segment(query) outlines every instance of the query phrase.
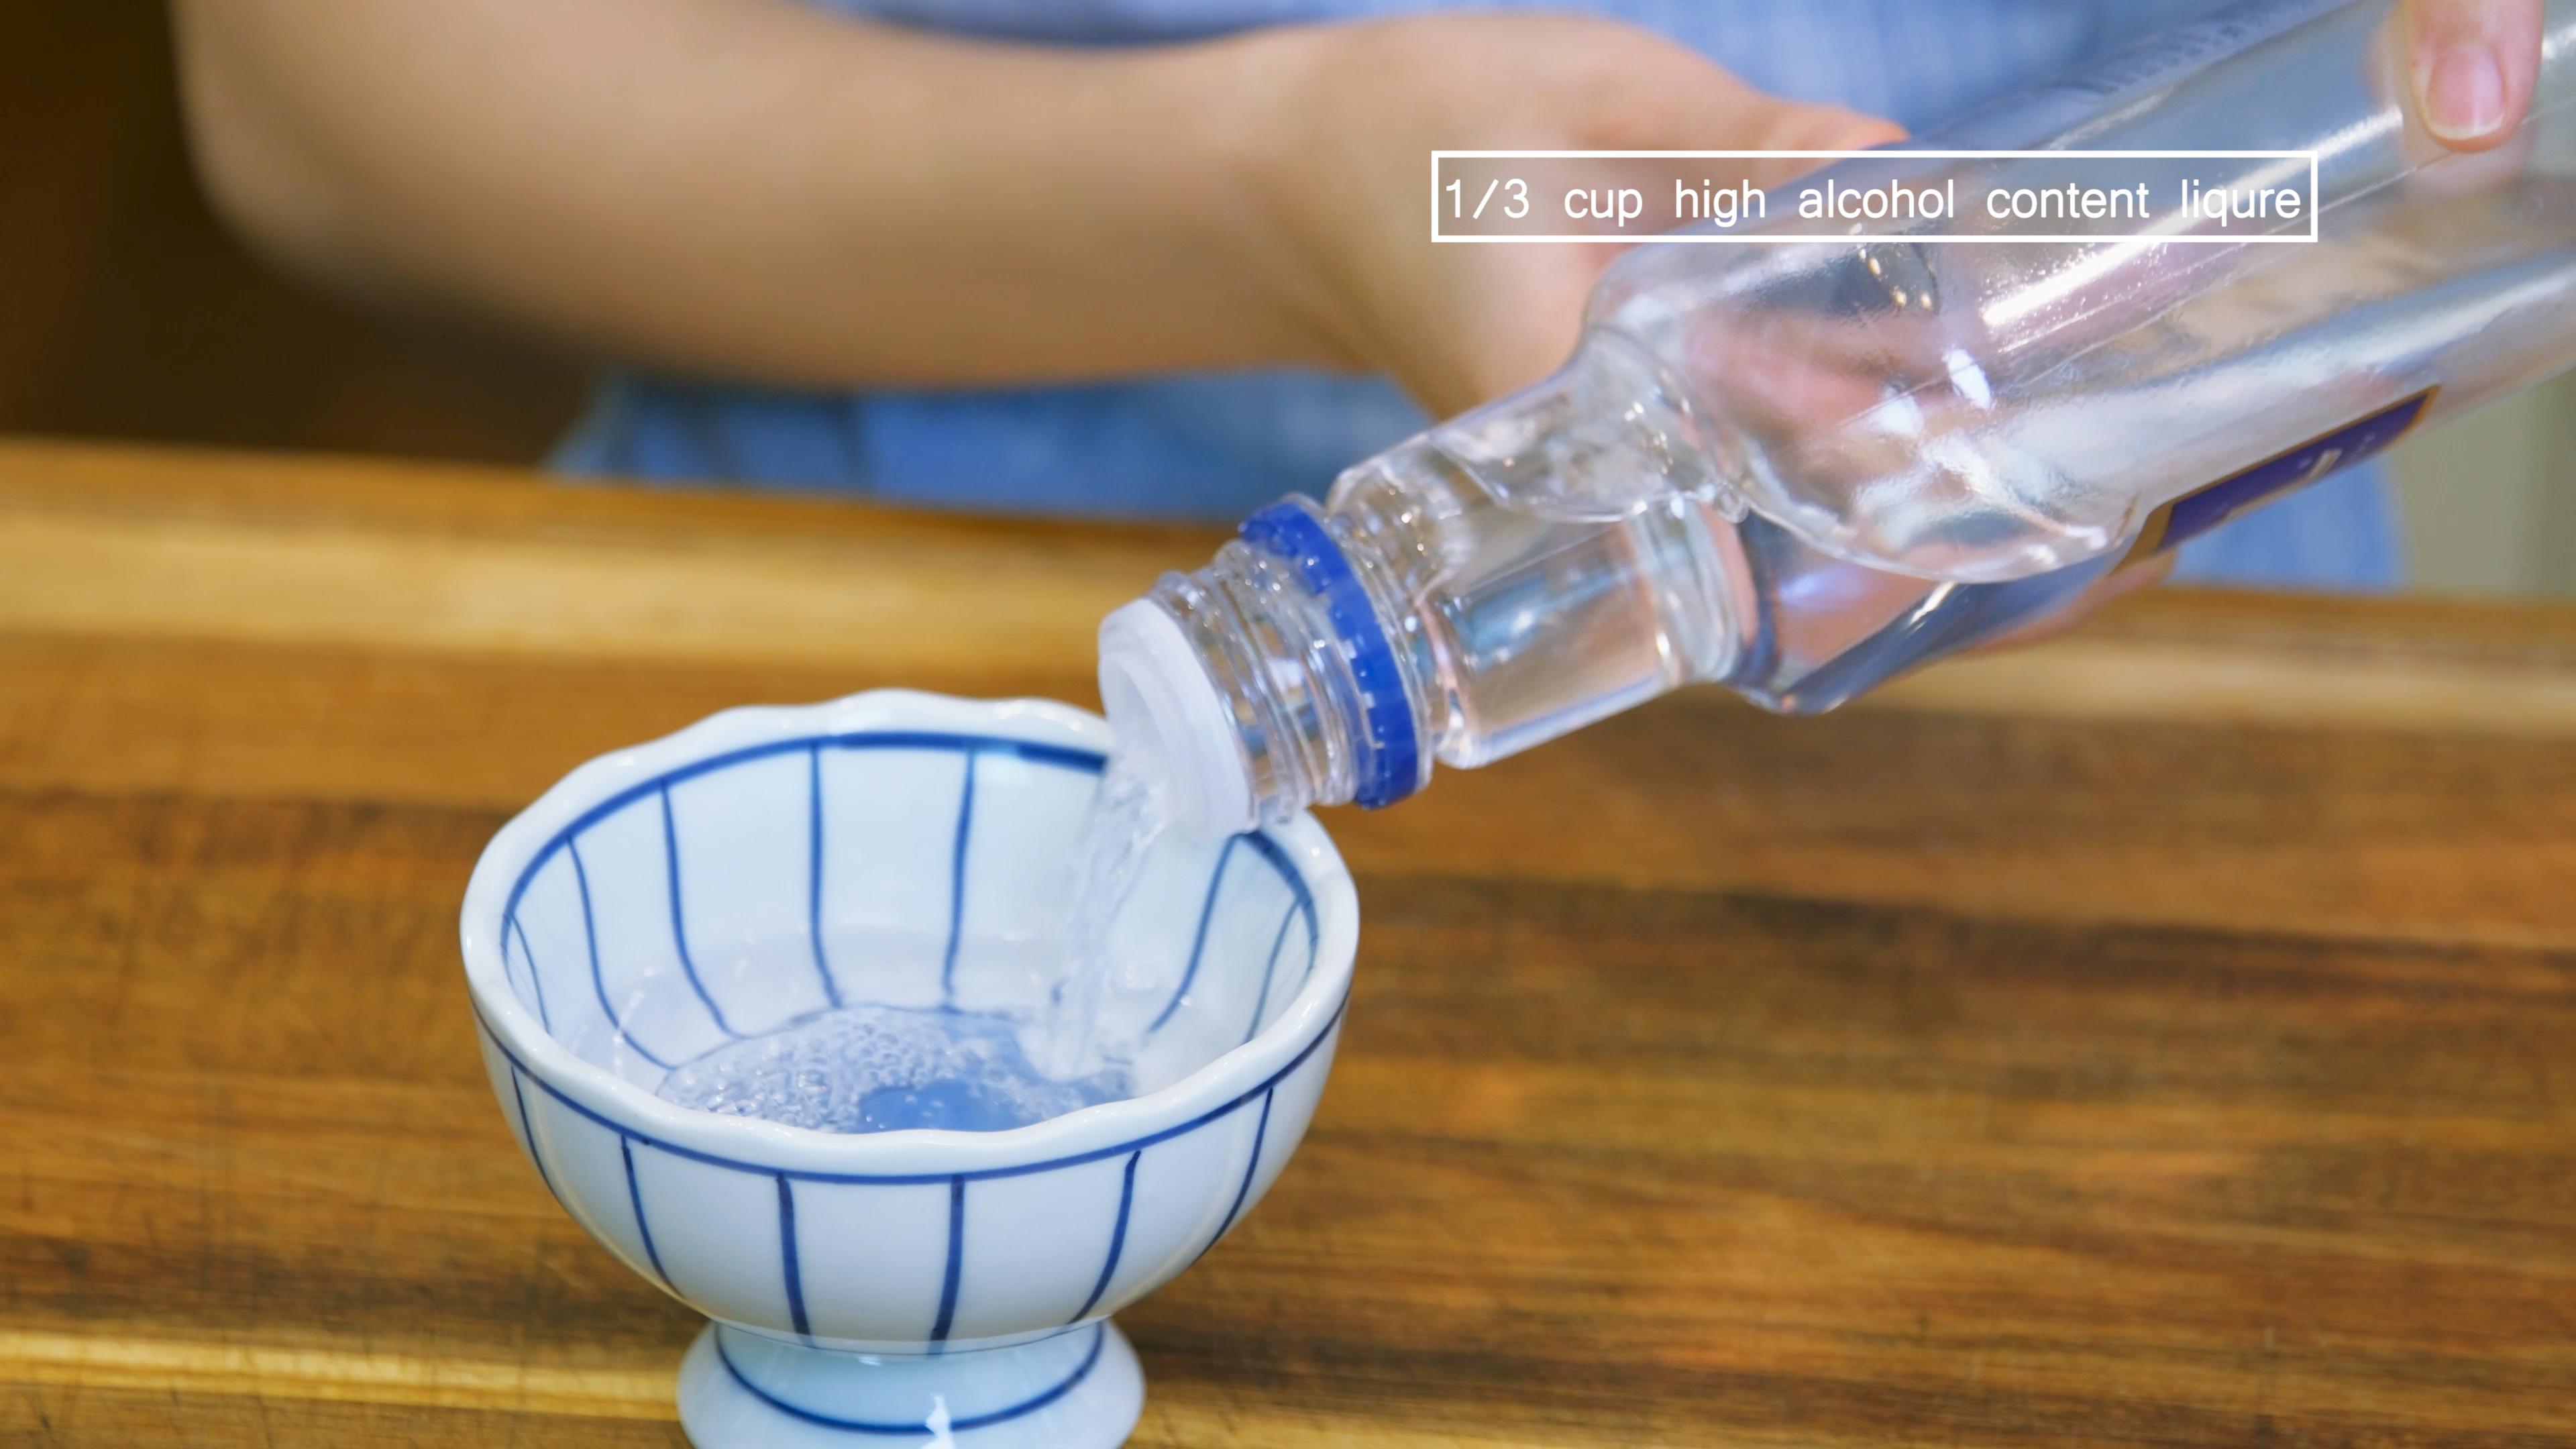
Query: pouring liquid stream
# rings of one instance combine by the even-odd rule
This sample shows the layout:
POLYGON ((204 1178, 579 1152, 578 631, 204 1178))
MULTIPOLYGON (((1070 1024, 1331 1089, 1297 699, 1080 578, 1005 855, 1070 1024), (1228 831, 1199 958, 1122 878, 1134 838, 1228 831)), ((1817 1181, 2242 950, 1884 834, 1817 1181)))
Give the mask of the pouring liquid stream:
POLYGON ((772 1032, 729 1043, 675 1068, 656 1092, 663 1099, 695 1109, 838 1133, 933 1129, 1005 1131, 1134 1094, 1130 1061, 1138 1043, 1104 1029, 1103 1001, 1122 987, 1133 968, 1113 941, 1122 909, 1134 894, 1149 852, 1165 831, 1158 770, 1124 750, 1113 754, 1077 835, 1063 907, 1059 973, 1041 1008, 1018 1016, 946 1006, 926 1009, 855 1003, 810 1014, 772 1032))

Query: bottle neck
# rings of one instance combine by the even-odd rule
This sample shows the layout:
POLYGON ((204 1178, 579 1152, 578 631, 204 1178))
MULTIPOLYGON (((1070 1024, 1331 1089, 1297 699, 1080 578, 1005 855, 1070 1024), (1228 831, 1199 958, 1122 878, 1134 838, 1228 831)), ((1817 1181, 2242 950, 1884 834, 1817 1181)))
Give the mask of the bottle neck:
POLYGON ((1434 758, 1477 765, 1694 678, 1720 678, 1733 649, 1734 614, 1698 620, 1693 602, 1640 610, 1630 590, 1583 589, 1536 609, 1525 588, 1539 554, 1616 569, 1651 565, 1711 609, 1729 601, 1742 572, 1705 555, 1697 495, 1716 492, 1705 446, 1649 356, 1632 341, 1597 336, 1556 376, 1361 463, 1336 482, 1331 511, 1295 496, 1252 516, 1206 568, 1164 577, 1147 597, 1113 614, 1102 632, 1101 690, 1123 749, 1154 740, 1168 778, 1196 781, 1169 796, 1182 827, 1204 837, 1282 820, 1314 805, 1391 805, 1427 784, 1434 758), (1626 641, 1634 668, 1612 696, 1592 697, 1606 676, 1600 667, 1559 668, 1573 630, 1590 650, 1626 641))
POLYGON ((1298 496, 1254 514, 1208 566, 1189 574, 1167 574, 1146 599, 1175 623, 1222 707, 1223 727, 1239 763, 1250 819, 1232 824, 1276 823, 1310 807, 1355 802, 1367 809, 1390 804, 1420 789, 1430 776, 1434 738, 1424 705, 1425 688, 1404 605, 1384 584, 1389 571, 1345 522, 1298 496))

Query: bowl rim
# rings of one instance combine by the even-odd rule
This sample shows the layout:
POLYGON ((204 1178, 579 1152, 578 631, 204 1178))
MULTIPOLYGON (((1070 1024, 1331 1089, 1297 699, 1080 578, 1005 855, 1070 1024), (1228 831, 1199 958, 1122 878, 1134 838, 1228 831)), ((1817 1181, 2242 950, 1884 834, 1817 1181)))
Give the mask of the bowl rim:
POLYGON ((1021 1175, 1125 1154, 1226 1115, 1278 1085, 1331 1037, 1346 1004, 1356 953, 1358 902, 1347 868, 1320 825, 1306 813, 1262 830, 1300 872, 1315 903, 1319 938, 1315 971, 1267 1028, 1174 1084, 1138 1097, 1088 1107, 1024 1127, 995 1132, 918 1129, 879 1134, 842 1134, 698 1111, 664 1101, 557 1042, 509 987, 499 939, 521 872, 562 832, 620 793, 709 759, 793 740, 914 731, 989 737, 1106 755, 1110 726, 1097 715, 1045 699, 974 700, 901 689, 878 689, 818 704, 730 708, 656 740, 599 756, 575 768, 497 831, 476 862, 462 905, 459 942, 480 1031, 531 1083, 578 1114, 669 1152, 722 1166, 829 1181, 894 1183, 1021 1175))

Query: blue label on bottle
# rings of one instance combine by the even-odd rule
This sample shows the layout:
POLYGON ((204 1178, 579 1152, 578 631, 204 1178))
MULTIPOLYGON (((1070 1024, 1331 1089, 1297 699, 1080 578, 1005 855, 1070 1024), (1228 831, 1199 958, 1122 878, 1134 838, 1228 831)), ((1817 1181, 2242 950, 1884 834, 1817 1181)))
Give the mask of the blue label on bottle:
POLYGON ((2401 438, 2423 414, 2437 390, 2431 388, 2167 504, 2150 517, 2129 557, 2136 560, 2167 552, 2253 508, 2378 453, 2401 438))

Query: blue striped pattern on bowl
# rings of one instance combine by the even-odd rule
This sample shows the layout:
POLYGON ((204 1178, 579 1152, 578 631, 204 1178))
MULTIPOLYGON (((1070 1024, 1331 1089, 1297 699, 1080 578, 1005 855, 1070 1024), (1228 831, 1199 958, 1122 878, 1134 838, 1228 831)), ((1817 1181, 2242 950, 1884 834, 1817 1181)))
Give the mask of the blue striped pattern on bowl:
POLYGON ((567 1070, 543 1044, 510 1041, 490 1001, 477 1001, 487 1065, 510 1122, 548 1186, 583 1226, 632 1267, 719 1320, 820 1344, 904 1348, 1039 1337, 1103 1317, 1183 1270, 1237 1222, 1285 1164, 1319 1099, 1338 1029, 1348 965, 1326 944, 1328 913, 1347 909, 1348 882, 1310 822, 1207 845, 1160 844, 1122 924, 1122 940, 1151 970, 1114 1008, 1146 1042, 1138 1067, 1147 1095, 941 1154, 932 1133, 837 1139, 645 1101, 671 1065, 826 1007, 861 1002, 981 1009, 1031 1000, 1074 835, 1103 767, 1097 735, 1014 720, 1010 730, 880 727, 766 735, 620 778, 511 859, 491 938, 511 1017, 596 1072, 567 1070), (1134 1119, 1132 1130, 1049 1133, 1097 1113, 1134 1119), (1330 878, 1310 880, 1320 848, 1330 878))

